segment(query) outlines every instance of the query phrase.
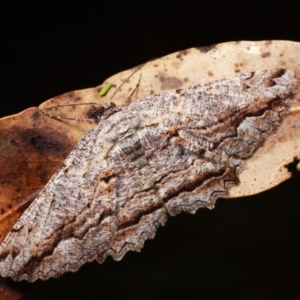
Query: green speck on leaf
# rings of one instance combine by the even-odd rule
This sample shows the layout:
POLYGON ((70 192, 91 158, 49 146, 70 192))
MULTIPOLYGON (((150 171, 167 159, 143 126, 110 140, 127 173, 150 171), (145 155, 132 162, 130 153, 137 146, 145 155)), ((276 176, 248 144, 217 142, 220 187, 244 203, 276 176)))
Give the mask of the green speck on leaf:
POLYGON ((100 95, 101 97, 107 94, 110 89, 112 86, 111 84, 105 84, 102 88, 99 93, 99 97, 100 95))

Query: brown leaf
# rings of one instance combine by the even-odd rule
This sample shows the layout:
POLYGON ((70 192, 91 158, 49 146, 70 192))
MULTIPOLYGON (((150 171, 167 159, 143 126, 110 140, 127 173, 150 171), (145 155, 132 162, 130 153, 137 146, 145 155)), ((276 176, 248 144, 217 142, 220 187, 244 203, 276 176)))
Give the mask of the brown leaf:
POLYGON ((62 129, 58 122, 44 115, 36 108, 30 108, 19 114, 6 118, 0 119, 0 163, 1 173, 0 207, 1 215, 0 240, 2 241, 5 236, 30 202, 34 199, 37 193, 47 182, 74 146, 76 142, 72 136, 62 129))

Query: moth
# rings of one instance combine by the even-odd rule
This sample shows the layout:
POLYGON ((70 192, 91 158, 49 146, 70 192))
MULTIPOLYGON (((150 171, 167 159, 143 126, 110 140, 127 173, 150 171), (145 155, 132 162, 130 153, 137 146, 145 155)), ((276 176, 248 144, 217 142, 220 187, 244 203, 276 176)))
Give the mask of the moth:
POLYGON ((128 250, 140 251, 146 239, 153 238, 158 227, 164 225, 168 217, 183 212, 195 213, 198 208, 204 207, 213 208, 218 197, 226 197, 230 186, 239 183, 238 176, 244 161, 250 157, 278 127, 289 110, 295 76, 292 71, 281 69, 273 69, 254 72, 201 85, 192 86, 145 98, 126 106, 107 105, 98 125, 86 134, 15 225, 0 246, 0 274, 4 277, 10 277, 15 281, 26 280, 32 282, 38 279, 46 280, 51 277, 57 277, 68 271, 76 271, 86 262, 96 260, 101 264, 108 255, 119 261, 128 250))

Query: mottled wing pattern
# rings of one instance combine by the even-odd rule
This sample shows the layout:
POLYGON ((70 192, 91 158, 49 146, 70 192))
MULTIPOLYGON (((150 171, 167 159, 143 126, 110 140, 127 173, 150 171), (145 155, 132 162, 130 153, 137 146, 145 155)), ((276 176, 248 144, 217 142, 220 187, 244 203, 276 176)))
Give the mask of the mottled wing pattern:
POLYGON ((114 171, 107 160, 103 159, 107 155, 102 150, 95 159, 91 159, 96 136, 94 135, 98 128, 94 128, 82 140, 67 159, 61 169, 56 173, 30 207, 26 211, 1 245, 2 250, 0 254, 1 258, 0 269, 3 276, 8 271, 9 276, 17 280, 25 279, 31 281, 40 278, 45 279, 51 276, 56 276, 66 271, 75 271, 78 264, 82 265, 86 261, 94 260, 97 252, 110 247, 116 230, 115 225, 115 208, 113 200, 115 198, 114 179, 106 183, 104 179, 114 171), (99 165, 97 174, 93 173, 93 164, 98 163, 102 158, 104 163, 99 165), (113 188, 107 189, 108 184, 113 188))
POLYGON ((217 197, 225 197, 229 186, 238 183, 238 172, 243 160, 248 158, 278 126, 289 109, 289 100, 294 79, 294 72, 277 69, 250 73, 233 78, 186 88, 146 98, 136 102, 127 107, 118 108, 103 117, 99 125, 87 133, 33 203, 23 215, 0 246, 0 272, 2 276, 8 276, 16 280, 24 279, 30 281, 58 276, 67 271, 76 271, 83 263, 96 259, 101 262, 109 255, 118 260, 129 250, 139 251, 146 239, 154 237, 157 228, 165 223, 168 215, 174 215, 183 211, 193 213, 200 207, 213 207, 217 197))

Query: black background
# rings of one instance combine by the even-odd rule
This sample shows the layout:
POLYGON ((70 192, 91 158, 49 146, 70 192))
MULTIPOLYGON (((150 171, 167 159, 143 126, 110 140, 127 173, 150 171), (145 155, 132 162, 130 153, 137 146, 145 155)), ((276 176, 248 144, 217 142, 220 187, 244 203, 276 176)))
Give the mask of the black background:
MULTIPOLYGON (((21 4, 11 0, 8 4, 1 2, 1 44, 0 117, 15 113, 32 106, 36 106, 49 98, 68 91, 96 86, 113 74, 152 59, 183 49, 235 40, 255 40, 278 39, 300 41, 297 9, 286 2, 279 5, 256 5, 248 1, 222 7, 202 2, 194 5, 186 1, 179 3, 138 2, 134 4, 109 2, 78 3, 67 1, 48 4, 25 1, 21 4)), ((252 197, 235 200, 219 200, 214 210, 200 210, 195 215, 183 214, 170 218, 165 227, 159 229, 155 239, 147 242, 141 253, 128 253, 120 263, 109 259, 102 265, 95 263, 86 264, 76 273, 68 273, 59 278, 44 282, 38 281, 31 286, 23 299, 113 299, 117 298, 146 299, 299 299, 300 249, 300 219, 299 189, 300 177, 293 164, 294 178, 271 190, 252 197)))

